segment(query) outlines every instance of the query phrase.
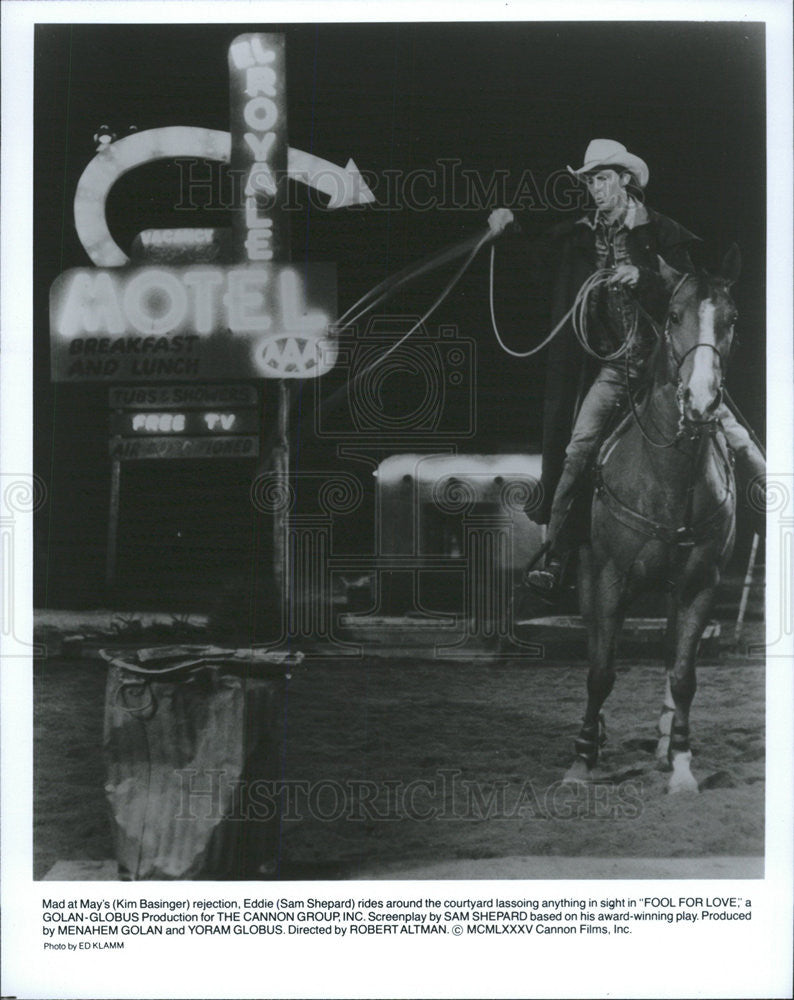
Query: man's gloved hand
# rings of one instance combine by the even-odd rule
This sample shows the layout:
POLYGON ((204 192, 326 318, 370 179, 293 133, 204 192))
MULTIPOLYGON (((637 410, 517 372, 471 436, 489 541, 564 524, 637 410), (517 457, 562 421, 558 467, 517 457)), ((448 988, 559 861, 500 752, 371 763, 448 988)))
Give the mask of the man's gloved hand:
POLYGON ((628 264, 621 264, 616 267, 613 273, 607 281, 607 285, 619 285, 632 288, 636 286, 640 277, 640 271, 636 266, 628 264))
POLYGON ((508 208, 500 208, 493 210, 488 219, 488 225, 493 235, 498 237, 504 230, 504 229, 514 221, 514 215, 508 208))

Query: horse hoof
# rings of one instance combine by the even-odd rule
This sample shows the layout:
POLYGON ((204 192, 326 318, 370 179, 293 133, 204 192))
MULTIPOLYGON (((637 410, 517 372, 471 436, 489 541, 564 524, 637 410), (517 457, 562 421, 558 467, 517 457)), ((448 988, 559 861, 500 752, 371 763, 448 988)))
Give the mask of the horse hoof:
POLYGON ((588 784, 592 782, 593 778, 591 772, 585 761, 581 759, 575 760, 562 779, 563 783, 572 784, 588 784))
POLYGON ((698 794, 699 790, 697 782, 691 774, 687 776, 677 777, 673 775, 670 780, 668 790, 670 794, 698 794))
POLYGON ((690 770, 691 752, 677 754, 673 757, 672 764, 673 772, 670 779, 668 790, 671 794, 689 793, 697 794, 699 790, 698 785, 690 770))

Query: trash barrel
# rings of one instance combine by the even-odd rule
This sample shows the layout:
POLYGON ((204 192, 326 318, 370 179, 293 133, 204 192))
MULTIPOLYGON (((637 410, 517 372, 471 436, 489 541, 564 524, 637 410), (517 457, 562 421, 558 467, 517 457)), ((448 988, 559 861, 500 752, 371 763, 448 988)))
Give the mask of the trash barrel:
POLYGON ((277 874, 280 818, 278 779, 285 690, 290 671, 303 659, 302 654, 199 646, 174 646, 135 650, 109 649, 100 651, 108 666, 104 726, 107 795, 120 877, 126 880, 215 880, 266 879, 277 874))

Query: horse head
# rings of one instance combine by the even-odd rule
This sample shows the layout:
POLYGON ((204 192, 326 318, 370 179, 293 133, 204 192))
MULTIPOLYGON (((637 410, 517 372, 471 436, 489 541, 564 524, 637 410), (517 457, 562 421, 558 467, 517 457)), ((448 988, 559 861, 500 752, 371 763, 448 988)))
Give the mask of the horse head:
POLYGON ((724 379, 733 341, 737 310, 730 293, 730 287, 738 277, 741 265, 738 247, 734 244, 726 255, 718 275, 712 275, 704 271, 691 274, 677 272, 660 259, 660 273, 670 296, 663 336, 663 347, 669 380, 675 382, 679 410, 683 423, 696 426, 711 423, 722 400, 724 379))

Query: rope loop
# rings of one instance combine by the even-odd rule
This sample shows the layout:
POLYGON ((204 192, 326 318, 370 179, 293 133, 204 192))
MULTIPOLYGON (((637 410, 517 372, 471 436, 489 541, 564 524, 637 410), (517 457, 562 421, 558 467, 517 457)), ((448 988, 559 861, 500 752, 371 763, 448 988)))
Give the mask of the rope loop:
POLYGON ((588 317, 590 297, 609 281, 615 271, 608 269, 599 269, 586 279, 578 291, 572 306, 539 345, 526 351, 516 351, 504 344, 496 320, 494 298, 495 248, 493 244, 494 234, 488 229, 481 235, 469 238, 430 257, 416 265, 411 265, 372 289, 347 310, 333 326, 337 334, 355 324, 394 293, 398 289, 414 279, 466 254, 466 258, 436 299, 419 320, 369 367, 367 372, 379 364, 419 329, 440 306, 460 280, 484 245, 491 241, 489 288, 490 313, 493 330, 500 347, 510 356, 521 359, 532 357, 547 347, 570 321, 577 340, 586 353, 602 363, 614 361, 624 356, 629 350, 638 329, 639 305, 635 310, 627 337, 616 351, 603 355, 598 353, 589 343, 588 317))
POLYGON ((608 282, 614 273, 613 269, 598 269, 584 281, 577 293, 572 306, 540 344, 526 351, 516 351, 507 346, 500 335, 495 314, 494 296, 495 246, 491 246, 490 258, 489 297, 492 327, 499 346, 510 356, 522 359, 532 357, 547 347, 562 330, 570 320, 576 338, 583 350, 590 356, 602 363, 618 360, 626 354, 636 335, 638 324, 638 309, 635 309, 627 337, 617 350, 605 355, 598 353, 589 343, 588 317, 590 296, 597 293, 600 288, 608 282))

